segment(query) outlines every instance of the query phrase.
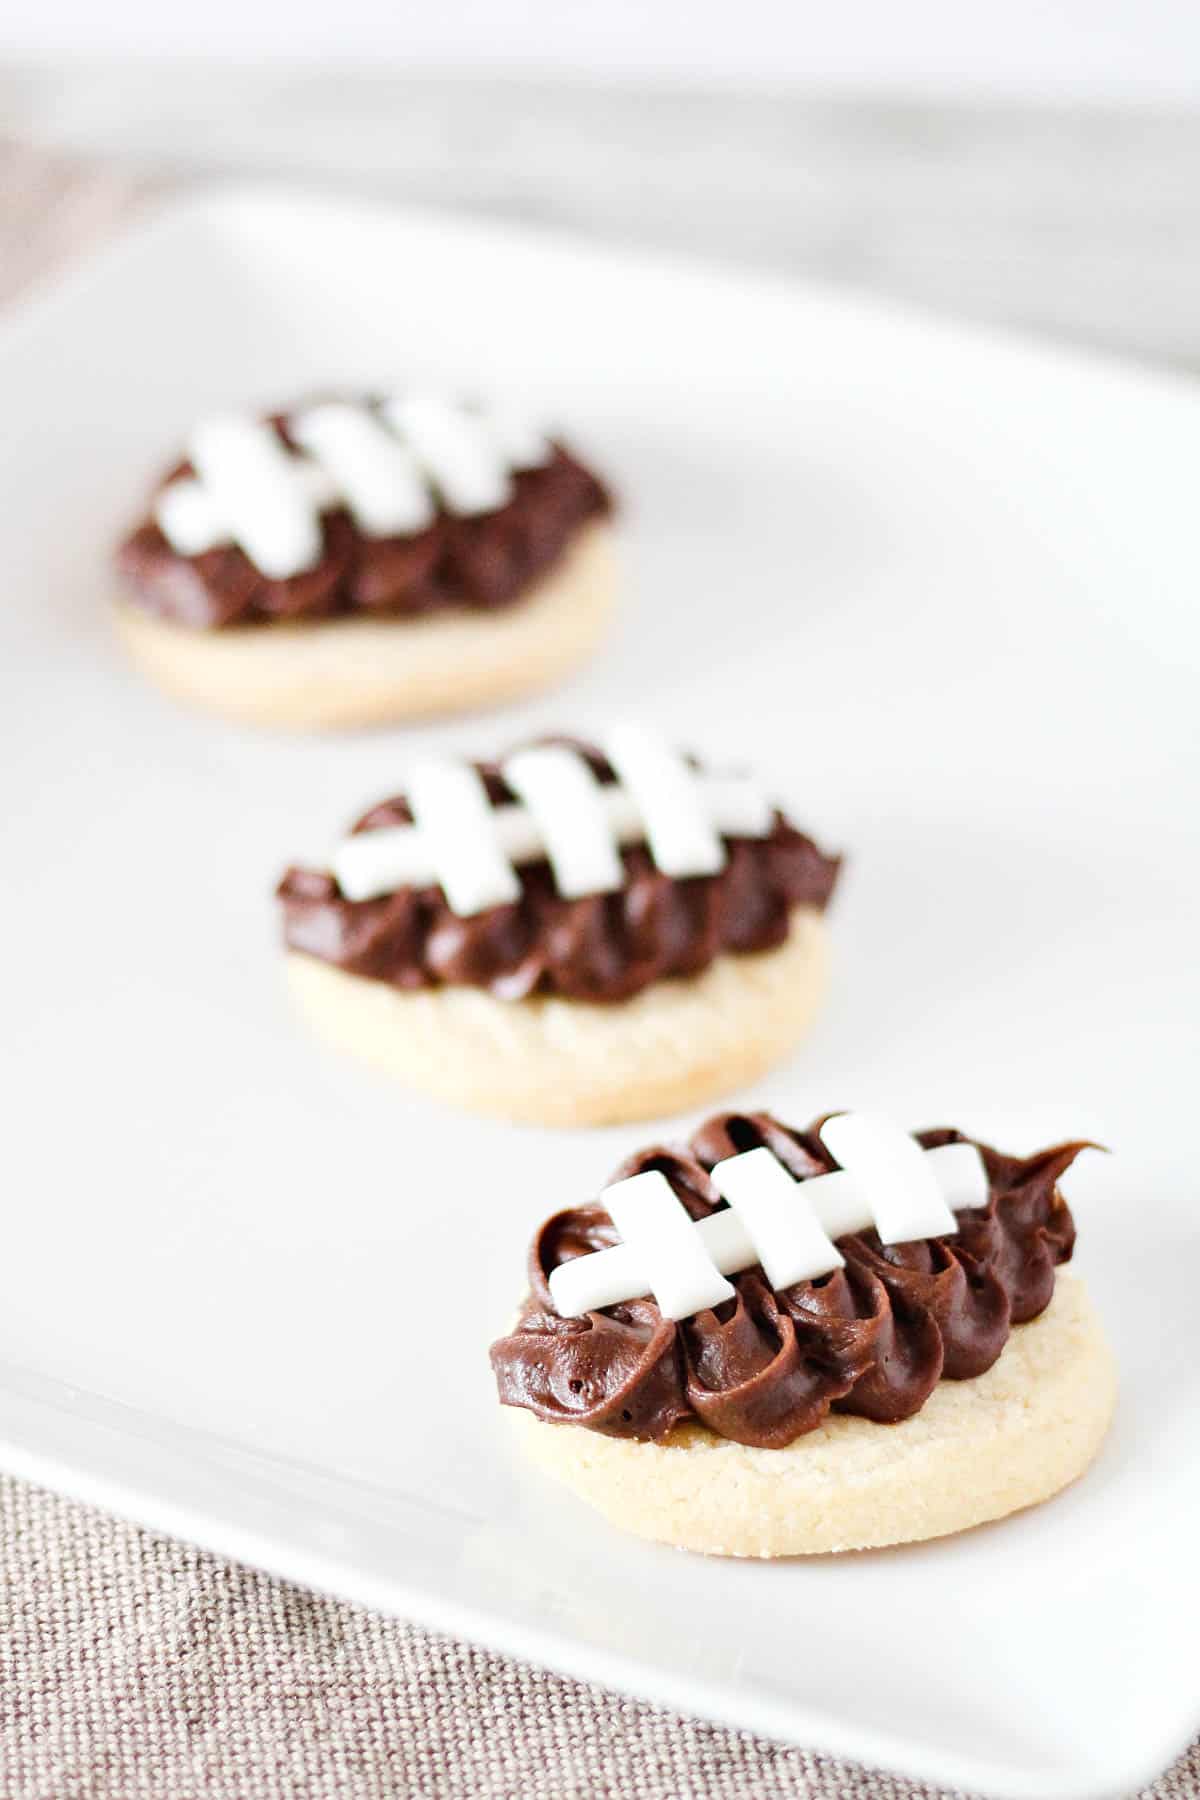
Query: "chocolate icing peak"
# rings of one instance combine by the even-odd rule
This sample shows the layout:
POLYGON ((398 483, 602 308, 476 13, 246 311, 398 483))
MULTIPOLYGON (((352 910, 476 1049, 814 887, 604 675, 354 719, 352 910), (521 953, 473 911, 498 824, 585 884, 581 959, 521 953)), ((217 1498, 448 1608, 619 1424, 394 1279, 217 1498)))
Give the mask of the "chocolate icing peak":
MULTIPOLYGON (((599 1204, 569 1209, 544 1222, 530 1249, 528 1295, 513 1331, 492 1346, 491 1359, 502 1403, 526 1408, 545 1421, 578 1425, 613 1436, 661 1441, 683 1420, 702 1424, 719 1435, 756 1447, 779 1448, 820 1424, 832 1409, 890 1424, 917 1413, 940 1379, 969 1379, 996 1362, 1013 1326, 1035 1318, 1051 1302, 1056 1266, 1072 1256, 1075 1223, 1055 1184, 1086 1144, 1078 1140, 1021 1159, 979 1144, 990 1187, 987 1207, 959 1214, 955 1235, 884 1247, 873 1229, 839 1239, 845 1268, 776 1293, 758 1266, 732 1278, 735 1298, 678 1324, 663 1319, 652 1299, 640 1299, 567 1320, 557 1315, 548 1276, 560 1263, 619 1241, 607 1213, 599 1204)), ((660 1169, 693 1220, 724 1205, 708 1175, 716 1161, 765 1144, 800 1181, 836 1166, 817 1135, 822 1120, 796 1132, 765 1113, 724 1113, 707 1120, 683 1152, 655 1147, 630 1157, 611 1179, 660 1169)), ((923 1147, 973 1141, 953 1129, 916 1133, 923 1147)))
MULTIPOLYGON (((568 901, 559 896, 547 861, 520 865, 521 899, 466 918, 453 913, 439 887, 406 888, 374 900, 350 902, 331 873, 291 867, 277 887, 288 946, 364 977, 408 989, 450 984, 485 987, 500 999, 518 999, 537 993, 595 1002, 620 1002, 666 977, 697 975, 720 954, 764 951, 784 943, 795 907, 826 907, 841 867, 779 813, 769 837, 726 839, 727 865, 718 875, 680 880, 662 874, 643 844, 622 851, 625 883, 619 892, 568 901)), ((412 814, 403 795, 374 806, 354 827, 356 832, 410 823, 412 814)), ((497 763, 477 763, 493 806, 514 800, 497 763)), ((550 739, 581 751, 603 783, 615 779, 611 767, 594 747, 567 739, 550 739)))

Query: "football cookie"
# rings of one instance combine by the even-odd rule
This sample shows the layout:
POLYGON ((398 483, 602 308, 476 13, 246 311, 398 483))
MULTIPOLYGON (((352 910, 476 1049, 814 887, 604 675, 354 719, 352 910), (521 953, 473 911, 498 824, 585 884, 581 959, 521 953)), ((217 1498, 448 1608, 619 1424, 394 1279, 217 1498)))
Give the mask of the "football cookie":
POLYGON ((119 632, 137 662, 168 691, 237 719, 266 724, 313 728, 362 725, 499 702, 538 688, 589 655, 605 629, 614 601, 608 494, 593 474, 543 431, 497 410, 420 397, 325 401, 264 418, 222 416, 200 424, 115 560, 125 593, 115 609, 119 632))
POLYGON ((298 1000, 321 1035, 435 1097, 509 1119, 563 1125, 620 1121, 678 1110, 752 1078, 793 1048, 819 1000, 826 972, 823 915, 840 867, 776 808, 756 780, 710 773, 635 726, 611 731, 602 749, 561 739, 524 746, 499 763, 427 762, 412 768, 403 794, 368 811, 323 870, 291 868, 278 886, 291 979, 298 1000))
POLYGON ((1082 1473, 1099 1450, 1116 1397, 1112 1359, 1081 1280, 1055 1272, 1073 1253, 1075 1224, 1056 1183, 1085 1145, 1071 1142, 1019 1159, 942 1128, 910 1135, 871 1115, 826 1115, 806 1130, 789 1129, 767 1114, 722 1114, 707 1121, 682 1151, 655 1147, 629 1159, 597 1201, 558 1213, 540 1228, 529 1255, 529 1293, 512 1328, 490 1351, 500 1401, 516 1411, 524 1446, 537 1462, 623 1529, 683 1548, 733 1556, 774 1557, 895 1545, 957 1532, 1048 1498, 1082 1473))

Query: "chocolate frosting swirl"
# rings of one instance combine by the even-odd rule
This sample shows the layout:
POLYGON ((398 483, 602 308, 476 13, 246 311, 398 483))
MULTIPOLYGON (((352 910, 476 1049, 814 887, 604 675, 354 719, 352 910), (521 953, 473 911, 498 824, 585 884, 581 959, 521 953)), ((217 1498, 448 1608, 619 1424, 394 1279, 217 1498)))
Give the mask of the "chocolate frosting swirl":
MULTIPOLYGON (((151 515, 143 520, 117 549, 116 565, 132 602, 147 611, 193 628, 221 629, 275 621, 319 620, 346 614, 407 618, 451 608, 487 610, 513 604, 557 561, 585 522, 611 512, 610 497, 595 476, 560 444, 546 466, 514 473, 512 498, 503 508, 466 518, 440 510, 429 528, 405 537, 373 538, 362 532, 344 507, 323 514, 324 552, 315 568, 287 579, 270 580, 232 543, 190 557, 176 553, 151 515)), ((194 473, 190 462, 177 462, 155 488, 156 493, 177 477, 194 473)), ((290 444, 283 414, 268 418, 283 443, 290 444)))
MULTIPOLYGON (((662 1441, 682 1420, 702 1424, 716 1434, 754 1447, 779 1448, 818 1426, 832 1409, 891 1424, 918 1412, 940 1379, 970 1379, 996 1362, 1013 1326, 1036 1317, 1051 1302, 1056 1267, 1072 1255, 1076 1228, 1056 1183, 1083 1148, 1082 1140, 1056 1146, 1022 1160, 979 1144, 991 1189, 986 1207, 959 1214, 959 1230, 951 1236, 884 1247, 873 1229, 838 1239, 845 1268, 776 1292, 758 1266, 731 1278, 736 1297, 679 1323, 664 1319, 649 1297, 564 1320, 550 1297, 549 1275, 559 1263, 619 1242, 606 1211, 596 1204, 561 1211, 542 1225, 529 1252, 530 1291, 512 1331, 492 1346, 491 1359, 501 1403, 525 1408, 544 1421, 579 1425, 611 1436, 662 1441)), ((683 1151, 654 1147, 629 1158, 611 1179, 660 1169, 694 1220, 725 1206, 708 1175, 718 1160, 760 1146, 767 1146, 799 1181, 836 1167, 817 1134, 826 1114, 805 1131, 793 1130, 766 1113, 722 1114, 707 1120, 683 1151)), ((916 1133, 925 1148, 970 1140, 954 1129, 916 1133)))
MULTIPOLYGON (((439 887, 404 888, 378 899, 356 902, 344 898, 332 873, 293 866, 277 886, 287 945, 352 973, 406 989, 452 984, 479 986, 506 1000, 538 993, 599 1002, 622 1002, 664 977, 697 975, 721 953, 763 951, 784 943, 794 907, 825 908, 841 867, 777 812, 770 837, 726 839, 727 866, 716 876, 674 880, 657 869, 644 845, 629 846, 622 853, 626 881, 619 892, 568 901, 559 896, 546 860, 520 866, 521 898, 465 919, 451 911, 439 887)), ((412 813, 401 795, 372 808, 354 827, 356 833, 411 822, 412 813)), ((495 763, 476 763, 494 806, 515 800, 495 763)), ((569 739, 547 739, 577 748, 605 784, 616 779, 611 766, 595 748, 569 739)))

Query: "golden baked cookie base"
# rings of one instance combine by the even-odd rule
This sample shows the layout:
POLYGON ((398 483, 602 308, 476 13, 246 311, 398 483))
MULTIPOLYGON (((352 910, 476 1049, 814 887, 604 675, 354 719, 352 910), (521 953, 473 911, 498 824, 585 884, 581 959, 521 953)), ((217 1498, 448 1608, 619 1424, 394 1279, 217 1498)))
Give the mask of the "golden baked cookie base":
POLYGON ((132 657, 160 686, 177 697, 243 722, 301 729, 354 727, 497 704, 540 688, 590 655, 605 632, 616 599, 611 527, 596 521, 584 527, 556 565, 519 602, 488 612, 443 612, 411 620, 356 617, 202 631, 157 618, 124 600, 115 604, 117 630, 132 657))
POLYGON ((610 1438, 579 1427, 545 1424, 526 1411, 510 1409, 524 1448, 540 1466, 626 1531, 685 1549, 723 1555, 766 1558, 882 1547, 935 1538, 993 1520, 1049 1498, 1081 1474, 1095 1457, 1111 1419, 1116 1392, 1114 1362, 1081 1278, 1060 1271, 1052 1304, 1040 1318, 1015 1328, 997 1364, 975 1380, 940 1383, 918 1415, 892 1427, 839 1413, 783 1450, 753 1449, 719 1437, 698 1425, 680 1427, 664 1445, 610 1438))
POLYGON ((797 908, 785 944, 769 952, 722 956, 695 978, 662 980, 624 1003, 598 1004, 550 996, 508 1002, 466 985, 407 992, 341 970, 298 952, 288 955, 289 980, 299 1005, 321 1037, 436 1099, 514 1121, 564 1126, 614 1123, 681 1111, 752 1080, 790 1051, 807 1026, 825 988, 826 934, 822 916, 813 908, 797 908))

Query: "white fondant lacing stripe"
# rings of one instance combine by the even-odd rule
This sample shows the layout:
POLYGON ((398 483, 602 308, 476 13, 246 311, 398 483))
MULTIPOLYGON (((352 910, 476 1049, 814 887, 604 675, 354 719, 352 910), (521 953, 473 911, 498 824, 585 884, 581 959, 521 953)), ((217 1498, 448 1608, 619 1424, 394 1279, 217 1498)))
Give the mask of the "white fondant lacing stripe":
POLYGON ((496 510, 505 504, 511 493, 509 466, 494 437, 478 421, 462 411, 434 400, 419 398, 388 402, 382 411, 396 434, 408 445, 449 511, 469 516, 496 510))
POLYGON ((565 747, 546 746, 516 753, 504 763, 504 779, 532 818, 559 891, 568 900, 618 890, 623 883, 624 871, 605 801, 604 790, 584 758, 565 747))
POLYGON ((642 814, 647 843, 658 867, 668 876, 681 877, 716 874, 724 866, 725 856, 720 833, 716 830, 698 789, 694 772, 683 758, 638 726, 626 725, 613 728, 604 747, 620 782, 635 796, 642 814))
MULTIPOLYGON (((618 847, 645 840, 658 866, 676 878, 712 874, 725 865, 724 836, 766 837, 773 827, 773 807, 758 783, 739 777, 710 778, 693 769, 682 757, 640 734, 639 755, 624 757, 624 782, 599 784, 584 757, 564 746, 541 746, 518 752, 502 767, 505 778, 523 804, 490 808, 487 830, 480 830, 460 805, 453 814, 437 815, 431 800, 413 824, 358 833, 344 840, 333 856, 333 870, 344 895, 353 902, 377 898, 407 886, 442 885, 452 909, 465 916, 512 900, 520 890, 513 866, 547 857, 564 898, 616 891, 624 880, 618 847), (686 834, 662 823, 675 801, 688 816, 686 834)), ((483 793, 478 778, 472 774, 473 792, 483 793)), ((606 748, 616 766, 612 742, 606 748)))
POLYGON ((739 1217, 772 1286, 778 1290, 845 1265, 816 1206, 796 1203, 796 1181, 767 1147, 762 1147, 728 1158, 713 1169, 713 1183, 739 1217))
POLYGON ((823 1144, 858 1189, 871 1200, 872 1221, 885 1244, 938 1236, 955 1229, 953 1212, 944 1198, 930 1157, 910 1135, 898 1131, 888 1122, 865 1113, 835 1115, 823 1123, 820 1133, 823 1144))
POLYGON ((189 546, 197 544, 202 524, 221 539, 235 542, 264 574, 275 580, 313 566, 320 558, 322 543, 320 516, 322 477, 291 455, 268 425, 236 417, 217 417, 204 422, 194 431, 187 450, 197 474, 193 481, 168 486, 158 513, 159 524, 177 549, 171 530, 179 531, 179 505, 188 506, 189 546))
POLYGON ((842 1166, 836 1171, 798 1182, 765 1146, 717 1163, 711 1177, 729 1207, 694 1223, 661 1171, 649 1171, 616 1184, 599 1197, 624 1241, 620 1245, 563 1262, 550 1276, 550 1292, 559 1315, 571 1317, 651 1295, 666 1319, 683 1319, 731 1297, 726 1277, 760 1264, 775 1289, 836 1271, 845 1264, 835 1240, 874 1225, 885 1245, 957 1232, 956 1212, 984 1207, 990 1194, 986 1170, 975 1144, 956 1144, 926 1150, 899 1128, 867 1114, 843 1114, 826 1122, 820 1135, 842 1166), (826 1132, 832 1124, 839 1149, 833 1150, 826 1132))
POLYGON ((514 901, 520 897, 520 883, 498 841, 494 827, 494 814, 482 779, 468 763, 428 761, 413 769, 408 786, 408 798, 417 830, 428 845, 450 907, 466 917, 485 908, 514 901))
POLYGON ((435 516, 435 495, 450 512, 467 515, 497 510, 511 499, 513 472, 546 464, 554 451, 542 431, 507 411, 476 409, 430 396, 386 401, 377 409, 364 403, 334 402, 309 408, 287 419, 288 431, 302 450, 289 452, 268 423, 239 417, 217 417, 196 427, 186 448, 196 474, 175 479, 158 495, 153 514, 168 543, 181 555, 196 555, 225 544, 236 544, 269 579, 287 579, 313 568, 320 559, 323 539, 321 513, 342 503, 368 536, 406 535, 426 528, 435 516))
POLYGON ((388 429, 379 417, 363 407, 331 402, 290 419, 289 434, 328 475, 334 492, 342 496, 359 528, 367 535, 379 537, 416 533, 428 527, 436 513, 436 506, 413 449, 388 429))
POLYGON ((647 1171, 610 1186, 603 1195, 603 1202, 626 1245, 635 1248, 657 1302, 667 1318, 682 1318, 732 1298, 734 1291, 696 1232, 692 1221, 660 1171, 647 1171))

